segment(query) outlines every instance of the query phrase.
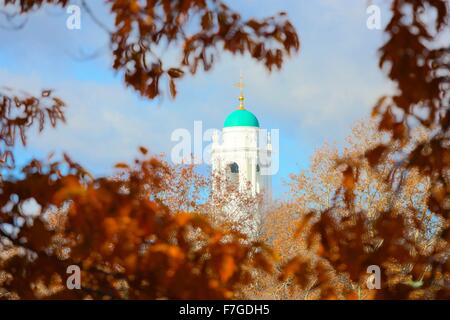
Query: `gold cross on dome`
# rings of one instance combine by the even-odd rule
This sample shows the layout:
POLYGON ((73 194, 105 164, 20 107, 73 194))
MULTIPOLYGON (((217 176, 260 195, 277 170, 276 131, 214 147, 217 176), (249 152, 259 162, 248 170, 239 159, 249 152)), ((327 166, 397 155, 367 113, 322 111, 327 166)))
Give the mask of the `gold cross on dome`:
POLYGON ((239 109, 244 109, 244 95, 243 93, 244 85, 242 71, 240 74, 240 81, 234 85, 240 89, 239 102, 239 109))

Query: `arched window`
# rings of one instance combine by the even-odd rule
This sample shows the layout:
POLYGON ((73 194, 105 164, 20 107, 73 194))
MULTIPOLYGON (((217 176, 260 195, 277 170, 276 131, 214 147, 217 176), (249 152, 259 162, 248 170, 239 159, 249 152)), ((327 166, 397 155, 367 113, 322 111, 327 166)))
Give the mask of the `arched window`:
POLYGON ((239 185, 239 167, 237 163, 235 162, 234 162, 227 165, 227 174, 226 172, 227 181, 228 185, 233 187, 234 188, 238 187, 239 185))
POLYGON ((239 167, 237 163, 235 162, 234 162, 229 165, 231 173, 239 173, 239 167))
POLYGON ((260 172, 260 167, 258 163, 256 166, 256 172, 260 172))

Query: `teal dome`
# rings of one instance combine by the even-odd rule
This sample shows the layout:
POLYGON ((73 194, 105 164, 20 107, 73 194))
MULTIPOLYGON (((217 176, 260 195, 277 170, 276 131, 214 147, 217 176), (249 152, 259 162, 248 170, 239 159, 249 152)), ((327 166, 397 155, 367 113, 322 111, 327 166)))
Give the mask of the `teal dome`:
POLYGON ((249 111, 245 109, 238 109, 229 114, 224 123, 224 128, 229 127, 241 126, 254 127, 259 127, 259 122, 255 115, 249 111))

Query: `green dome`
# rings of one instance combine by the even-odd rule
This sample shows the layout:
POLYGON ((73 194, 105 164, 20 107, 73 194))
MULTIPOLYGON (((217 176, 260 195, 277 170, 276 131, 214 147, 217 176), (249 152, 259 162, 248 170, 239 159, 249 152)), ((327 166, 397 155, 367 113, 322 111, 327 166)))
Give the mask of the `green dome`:
POLYGON ((245 109, 238 109, 229 114, 224 123, 224 127, 246 126, 249 127, 259 127, 259 123, 257 118, 249 111, 245 109))

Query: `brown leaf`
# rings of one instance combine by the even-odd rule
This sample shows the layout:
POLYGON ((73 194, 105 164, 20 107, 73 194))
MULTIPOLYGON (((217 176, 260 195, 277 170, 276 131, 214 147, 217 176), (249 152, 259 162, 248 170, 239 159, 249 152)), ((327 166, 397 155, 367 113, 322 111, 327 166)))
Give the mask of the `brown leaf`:
POLYGON ((175 98, 177 93, 176 88, 176 87, 175 83, 173 79, 170 79, 169 83, 171 96, 174 98, 175 98))
POLYGON ((184 71, 180 70, 182 69, 174 68, 170 68, 168 71, 169 76, 172 78, 179 78, 183 76, 184 75, 184 71))
POLYGON ((370 166, 373 167, 378 164, 385 151, 387 150, 387 147, 383 145, 379 145, 379 146, 365 152, 365 157, 366 157, 368 161, 370 166))

